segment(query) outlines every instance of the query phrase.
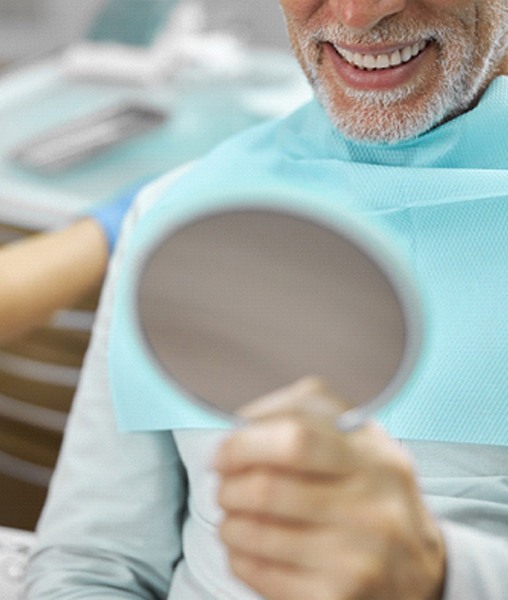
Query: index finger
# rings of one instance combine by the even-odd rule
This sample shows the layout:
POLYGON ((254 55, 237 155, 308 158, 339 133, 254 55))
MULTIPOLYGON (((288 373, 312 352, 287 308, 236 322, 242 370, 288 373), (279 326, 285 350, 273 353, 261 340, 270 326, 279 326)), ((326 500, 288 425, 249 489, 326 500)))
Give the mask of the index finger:
POLYGON ((271 418, 281 415, 310 415, 326 417, 336 419, 347 409, 351 407, 350 403, 329 388, 328 384, 322 378, 315 376, 307 376, 290 385, 263 396, 237 411, 239 416, 250 421, 271 418))
POLYGON ((327 476, 343 475, 358 467, 363 457, 357 451, 352 439, 361 432, 343 434, 335 426, 335 422, 298 416, 280 416, 275 418, 252 423, 232 434, 223 444, 215 457, 214 466, 220 473, 230 473, 255 468, 264 467, 301 473, 302 475, 327 476))

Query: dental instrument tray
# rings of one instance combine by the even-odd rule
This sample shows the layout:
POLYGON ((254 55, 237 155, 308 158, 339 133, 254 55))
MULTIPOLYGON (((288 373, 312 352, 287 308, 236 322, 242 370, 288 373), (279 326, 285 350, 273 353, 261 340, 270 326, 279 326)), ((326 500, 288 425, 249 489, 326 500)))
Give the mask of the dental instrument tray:
POLYGON ((8 157, 14 164, 49 175, 58 173, 77 164, 85 161, 110 148, 161 126, 167 121, 168 113, 160 108, 140 103, 131 103, 118 105, 95 111, 83 117, 77 118, 24 141, 11 150, 8 157))

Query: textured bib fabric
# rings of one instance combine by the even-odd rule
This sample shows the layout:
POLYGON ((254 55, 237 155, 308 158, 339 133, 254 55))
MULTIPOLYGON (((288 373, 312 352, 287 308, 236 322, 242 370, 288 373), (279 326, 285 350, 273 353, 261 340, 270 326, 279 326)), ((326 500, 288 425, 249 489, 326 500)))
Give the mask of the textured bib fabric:
POLYGON ((376 226, 408 263, 426 302, 425 351, 409 384, 377 416, 393 436, 409 439, 508 445, 508 77, 499 77, 492 83, 477 108, 416 139, 395 145, 355 143, 344 139, 331 125, 319 104, 313 101, 286 119, 256 127, 222 144, 167 190, 138 225, 132 238, 116 296, 109 355, 112 387, 119 427, 123 430, 151 430, 225 426, 229 424, 193 405, 159 373, 144 354, 133 326, 132 304, 126 300, 136 262, 167 223, 209 203, 211 207, 219 198, 249 195, 262 198, 274 195, 315 198, 316 211, 349 214, 376 226))

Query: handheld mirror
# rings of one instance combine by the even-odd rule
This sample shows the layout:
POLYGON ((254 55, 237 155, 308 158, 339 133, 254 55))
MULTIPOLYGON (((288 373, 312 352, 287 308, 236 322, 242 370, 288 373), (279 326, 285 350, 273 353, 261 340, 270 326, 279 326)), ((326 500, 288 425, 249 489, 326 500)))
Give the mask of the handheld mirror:
POLYGON ((146 350, 162 370, 169 383, 205 409, 231 416, 244 404, 308 375, 319 375, 352 404, 337 423, 344 430, 359 426, 369 414, 393 397, 409 376, 418 356, 421 343, 421 308, 412 282, 396 259, 366 230, 339 219, 332 224, 289 209, 240 204, 201 213, 166 230, 146 255, 138 278, 137 305, 139 324, 146 350))

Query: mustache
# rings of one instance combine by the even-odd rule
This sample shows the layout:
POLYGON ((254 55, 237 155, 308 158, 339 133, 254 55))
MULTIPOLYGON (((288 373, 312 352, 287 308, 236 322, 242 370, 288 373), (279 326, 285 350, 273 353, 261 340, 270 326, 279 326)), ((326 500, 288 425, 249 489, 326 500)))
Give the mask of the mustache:
POLYGON ((421 40, 434 41, 438 43, 450 43, 462 37, 463 31, 457 31, 456 23, 453 27, 442 23, 430 24, 426 23, 423 27, 421 22, 406 18, 403 23, 399 21, 386 21, 363 33, 356 33, 338 23, 318 27, 307 31, 307 39, 318 46, 326 43, 365 46, 382 44, 386 45, 411 44, 421 40))

